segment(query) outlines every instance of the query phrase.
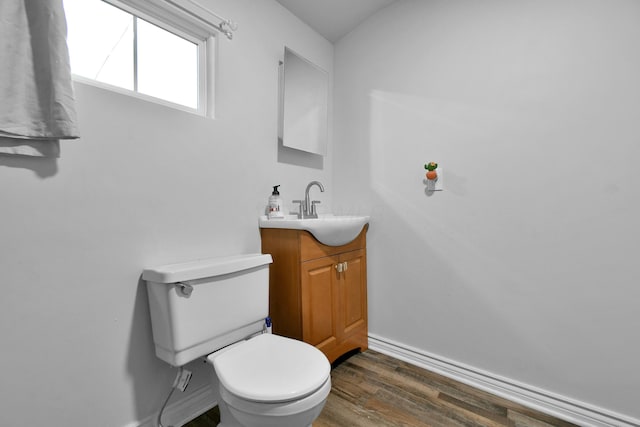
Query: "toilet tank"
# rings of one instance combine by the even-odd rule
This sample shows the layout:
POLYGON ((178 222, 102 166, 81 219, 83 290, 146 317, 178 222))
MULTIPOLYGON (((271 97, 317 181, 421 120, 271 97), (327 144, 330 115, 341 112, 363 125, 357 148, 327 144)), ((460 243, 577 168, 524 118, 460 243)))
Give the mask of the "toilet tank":
POLYGON ((250 254, 227 257, 206 259, 145 269, 141 277, 146 281, 155 350, 157 357, 174 366, 181 366, 199 357, 205 356, 225 346, 243 339, 262 330, 265 319, 268 315, 269 281, 269 264, 273 261, 270 254, 250 254))

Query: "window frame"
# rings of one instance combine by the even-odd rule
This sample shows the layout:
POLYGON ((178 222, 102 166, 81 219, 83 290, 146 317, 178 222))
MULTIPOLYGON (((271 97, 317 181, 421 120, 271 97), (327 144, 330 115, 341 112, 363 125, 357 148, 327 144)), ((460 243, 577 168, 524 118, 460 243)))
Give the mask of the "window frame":
MULTIPOLYGON (((172 108, 204 116, 213 117, 213 73, 215 50, 217 39, 217 32, 201 22, 191 17, 183 11, 168 4, 160 3, 156 0, 100 0, 126 12, 190 42, 197 46, 197 69, 198 75, 197 108, 194 108, 150 95, 139 92, 136 83, 132 90, 78 75, 72 74, 73 80, 86 84, 172 108)), ((137 81, 137 54, 134 58, 134 65, 135 81, 137 81)))

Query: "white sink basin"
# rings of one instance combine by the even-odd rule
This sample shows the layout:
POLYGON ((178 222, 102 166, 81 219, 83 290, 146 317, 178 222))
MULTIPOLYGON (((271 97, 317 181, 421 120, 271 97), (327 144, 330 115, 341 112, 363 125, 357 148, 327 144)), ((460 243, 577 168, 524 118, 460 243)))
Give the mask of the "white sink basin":
POLYGON ((259 223, 260 228, 271 228, 288 229, 305 230, 309 232, 320 242, 329 246, 340 246, 348 243, 352 241, 359 235, 363 228, 370 220, 370 216, 348 216, 322 215, 316 219, 299 219, 294 215, 288 216, 283 219, 269 219, 265 216, 260 216, 259 223))

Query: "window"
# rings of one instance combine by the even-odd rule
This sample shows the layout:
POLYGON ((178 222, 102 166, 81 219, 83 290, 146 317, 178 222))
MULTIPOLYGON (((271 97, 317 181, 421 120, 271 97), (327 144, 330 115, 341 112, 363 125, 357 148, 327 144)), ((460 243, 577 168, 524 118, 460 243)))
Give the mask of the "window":
MULTIPOLYGON (((127 90, 145 97, 204 114, 206 79, 205 59, 207 38, 212 33, 201 32, 195 35, 189 34, 161 20, 166 13, 152 15, 134 9, 124 2, 96 0, 63 0, 68 24, 68 42, 72 73, 81 79, 127 90)), ((191 29, 192 24, 183 26, 191 29)))

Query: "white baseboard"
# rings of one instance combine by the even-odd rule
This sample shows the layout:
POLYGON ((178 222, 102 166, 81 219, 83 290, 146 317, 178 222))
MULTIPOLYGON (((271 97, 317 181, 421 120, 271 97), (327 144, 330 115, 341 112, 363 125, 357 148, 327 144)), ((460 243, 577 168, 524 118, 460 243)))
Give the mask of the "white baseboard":
POLYGON ((533 409, 585 427, 640 427, 640 420, 636 419, 591 405, 507 378, 502 377, 438 356, 374 335, 369 335, 369 348, 420 367, 434 372, 471 386, 518 403, 533 409))
MULTIPOLYGON (((178 427, 183 425, 217 405, 214 394, 210 386, 204 386, 180 400, 168 405, 165 409, 162 416, 162 424, 166 427, 171 426, 178 427)), ((157 419, 157 411, 155 413, 140 421, 129 425, 126 427, 157 427, 156 421, 157 419)))

